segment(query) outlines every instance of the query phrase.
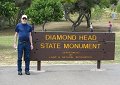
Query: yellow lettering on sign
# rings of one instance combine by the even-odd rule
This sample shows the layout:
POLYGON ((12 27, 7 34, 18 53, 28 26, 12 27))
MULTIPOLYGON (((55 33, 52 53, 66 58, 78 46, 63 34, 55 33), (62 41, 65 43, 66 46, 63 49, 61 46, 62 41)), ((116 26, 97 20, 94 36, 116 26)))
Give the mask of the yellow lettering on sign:
POLYGON ((76 40, 76 35, 45 35, 45 40, 76 40))
POLYGON ((99 49, 101 44, 75 44, 72 43, 68 44, 64 44, 64 48, 68 49, 67 48, 69 49, 70 47, 71 49, 74 48, 89 49, 99 49))
POLYGON ((60 43, 41 43, 40 46, 40 48, 60 48, 60 43))
POLYGON ((91 40, 94 41, 92 40, 97 40, 97 36, 95 35, 80 35, 79 38, 79 40, 83 40, 87 41, 91 40))

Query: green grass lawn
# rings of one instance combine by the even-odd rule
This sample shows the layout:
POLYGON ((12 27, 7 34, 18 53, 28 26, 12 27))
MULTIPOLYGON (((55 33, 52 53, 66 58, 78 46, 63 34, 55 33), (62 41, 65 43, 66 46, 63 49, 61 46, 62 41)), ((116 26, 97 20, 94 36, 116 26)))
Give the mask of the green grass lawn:
POLYGON ((116 32, 116 38, 115 51, 115 63, 120 63, 120 32, 116 32))
MULTIPOLYGON (((13 48, 13 44, 14 30, 9 30, 1 32, 0 33, 0 66, 5 65, 16 65, 17 55, 17 51, 13 48)), ((116 41, 115 48, 115 60, 105 61, 101 62, 104 63, 120 63, 120 39, 119 41, 120 37, 120 32, 118 32, 118 30, 114 33, 116 33, 116 39, 115 43, 116 41)), ((41 63, 45 64, 92 64, 97 62, 95 61, 46 61, 41 63)), ((37 63, 35 62, 31 62, 31 64, 35 65, 37 63)))
POLYGON ((1 65, 5 65, 8 64, 9 65, 17 63, 16 62, 16 53, 14 48, 13 47, 13 36, 11 35, 9 36, 0 36, 0 63, 1 65))

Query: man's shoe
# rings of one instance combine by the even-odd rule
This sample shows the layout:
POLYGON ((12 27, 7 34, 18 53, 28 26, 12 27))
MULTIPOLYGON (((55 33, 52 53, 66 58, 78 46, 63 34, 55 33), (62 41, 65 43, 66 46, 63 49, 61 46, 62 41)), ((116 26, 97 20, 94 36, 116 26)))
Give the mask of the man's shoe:
POLYGON ((26 75, 30 75, 30 72, 28 71, 25 72, 26 75))
POLYGON ((18 75, 22 75, 22 72, 20 71, 18 71, 18 75))

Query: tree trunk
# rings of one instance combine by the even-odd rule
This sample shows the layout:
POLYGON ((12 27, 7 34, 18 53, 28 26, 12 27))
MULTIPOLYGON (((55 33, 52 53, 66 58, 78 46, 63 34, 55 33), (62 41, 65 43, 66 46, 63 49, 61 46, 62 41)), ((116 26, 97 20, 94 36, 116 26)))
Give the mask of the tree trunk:
POLYGON ((87 26, 89 29, 90 25, 90 21, 91 15, 91 10, 89 8, 87 12, 85 15, 85 17, 87 22, 87 26))
POLYGON ((90 26, 90 21, 89 17, 85 15, 87 23, 87 28, 91 27, 90 26))

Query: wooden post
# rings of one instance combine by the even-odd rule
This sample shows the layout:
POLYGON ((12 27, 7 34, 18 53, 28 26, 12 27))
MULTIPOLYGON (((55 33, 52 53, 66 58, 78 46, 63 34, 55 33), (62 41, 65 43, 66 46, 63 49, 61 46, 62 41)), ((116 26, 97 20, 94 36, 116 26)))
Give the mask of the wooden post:
POLYGON ((40 71, 41 69, 41 61, 37 61, 37 71, 40 71))
POLYGON ((101 67, 101 61, 99 60, 97 60, 97 69, 100 69, 101 67))

